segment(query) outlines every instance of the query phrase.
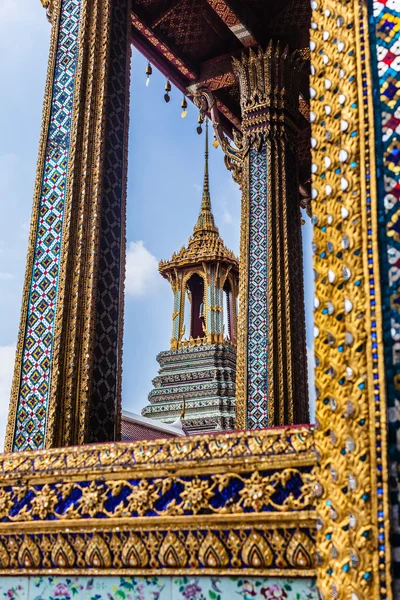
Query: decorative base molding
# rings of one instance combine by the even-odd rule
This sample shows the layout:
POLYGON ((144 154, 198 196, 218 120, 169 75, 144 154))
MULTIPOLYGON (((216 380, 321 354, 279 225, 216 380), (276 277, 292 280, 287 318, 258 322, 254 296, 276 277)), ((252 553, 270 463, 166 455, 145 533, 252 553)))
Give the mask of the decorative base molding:
POLYGON ((142 412, 144 416, 170 423, 178 418, 183 408, 183 400, 185 400, 185 418, 184 422, 185 430, 189 433, 210 432, 216 430, 232 430, 235 426, 235 388, 236 366, 236 348, 229 343, 182 348, 178 350, 161 352, 157 357, 160 367, 159 374, 153 381, 154 388, 149 395, 150 405, 145 407, 142 412))
POLYGON ((313 576, 314 537, 315 533, 313 468, 315 461, 312 428, 301 427, 189 437, 176 439, 88 446, 4 455, 0 455, 0 572, 34 574, 146 574, 187 573, 243 575, 313 576))

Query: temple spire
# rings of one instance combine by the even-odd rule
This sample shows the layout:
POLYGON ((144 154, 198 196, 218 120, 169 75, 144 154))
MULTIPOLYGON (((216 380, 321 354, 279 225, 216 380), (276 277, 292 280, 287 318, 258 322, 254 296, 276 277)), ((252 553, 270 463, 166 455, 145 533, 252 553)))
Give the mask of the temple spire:
POLYGON ((208 160, 209 156, 208 145, 208 119, 206 119, 206 125, 205 148, 205 159, 204 180, 203 187, 202 204, 201 209, 202 211, 206 210, 211 211, 211 203, 209 187, 209 179, 208 160))
POLYGON ((205 231, 211 231, 218 234, 218 229, 215 224, 211 206, 211 202, 209 184, 209 177, 208 160, 209 156, 208 147, 208 119, 206 119, 205 155, 205 163, 204 176, 203 191, 201 209, 197 222, 194 228, 194 234, 205 231))

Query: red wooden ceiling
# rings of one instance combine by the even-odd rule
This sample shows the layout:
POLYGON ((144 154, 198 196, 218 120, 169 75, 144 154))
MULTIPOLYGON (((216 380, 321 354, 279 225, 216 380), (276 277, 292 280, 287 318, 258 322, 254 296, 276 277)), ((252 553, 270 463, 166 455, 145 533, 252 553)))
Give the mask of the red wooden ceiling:
MULTIPOLYGON (((132 15, 132 43, 176 86, 183 92, 187 94, 187 87, 197 82, 210 88, 216 97, 223 116, 223 126, 229 134, 233 127, 240 128, 239 90, 231 69, 231 56, 238 56, 246 47, 261 45, 265 47, 270 39, 280 40, 292 50, 301 49, 305 58, 308 54, 311 13, 309 0, 133 0, 132 15)), ((310 156, 308 141, 310 134, 306 131, 302 136, 300 161, 309 173, 310 156)), ((306 69, 301 94, 308 99, 308 78, 306 69)))

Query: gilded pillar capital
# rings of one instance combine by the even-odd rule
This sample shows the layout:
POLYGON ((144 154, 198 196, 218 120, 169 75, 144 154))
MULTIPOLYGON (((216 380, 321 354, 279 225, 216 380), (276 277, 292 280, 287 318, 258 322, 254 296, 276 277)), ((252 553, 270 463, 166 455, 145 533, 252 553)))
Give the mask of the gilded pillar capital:
POLYGON ((297 132, 297 123, 299 116, 298 103, 300 83, 304 64, 303 58, 296 52, 290 53, 287 47, 282 48, 279 42, 275 44, 271 41, 265 51, 260 47, 256 50, 250 49, 248 53, 242 53, 241 59, 232 59, 234 73, 238 81, 240 89, 240 100, 242 115, 242 135, 251 142, 255 141, 261 144, 263 140, 269 137, 281 136, 285 133, 297 132))

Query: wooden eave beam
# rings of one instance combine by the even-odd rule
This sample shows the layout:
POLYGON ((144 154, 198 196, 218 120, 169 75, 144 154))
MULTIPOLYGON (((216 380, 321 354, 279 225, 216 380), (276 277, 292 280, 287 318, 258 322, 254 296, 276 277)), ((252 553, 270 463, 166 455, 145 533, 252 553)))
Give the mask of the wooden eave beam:
POLYGON ((162 12, 155 18, 151 24, 151 29, 153 29, 162 23, 162 21, 170 15, 183 1, 184 0, 172 0, 169 5, 167 9, 162 12))
POLYGON ((176 55, 167 44, 156 35, 153 30, 144 23, 133 11, 131 15, 132 31, 132 43, 148 60, 183 93, 186 93, 186 87, 198 78, 198 74, 193 67, 189 65, 176 55))
MULTIPOLYGON (((191 99, 190 93, 189 96, 187 87, 198 81, 199 77, 195 70, 189 66, 172 51, 136 14, 132 12, 131 16, 132 28, 132 36, 131 40, 134 47, 150 61, 165 77, 169 79, 174 86, 191 99)), ((240 130, 240 121, 230 109, 217 99, 217 103, 222 116, 226 121, 223 125, 224 129, 228 135, 231 135, 230 130, 230 125, 240 130)))
POLYGON ((235 85, 236 81, 232 68, 232 55, 229 54, 223 55, 202 63, 199 77, 196 83, 206 87, 212 91, 228 87, 235 85))
POLYGON ((255 16, 248 7, 244 7, 240 0, 206 0, 220 18, 241 43, 245 46, 256 46, 262 43, 264 37, 259 24, 255 16))

